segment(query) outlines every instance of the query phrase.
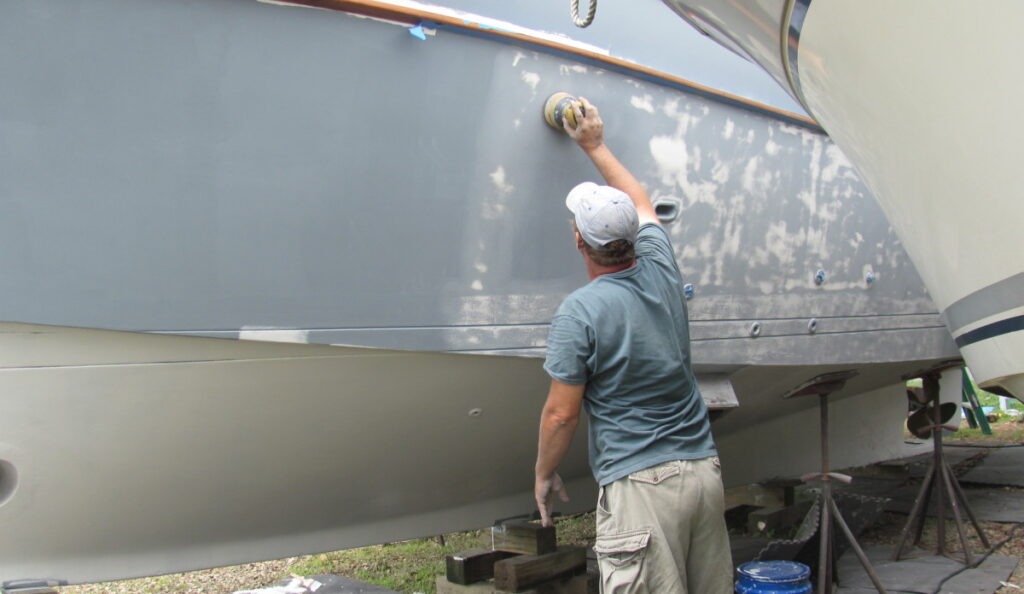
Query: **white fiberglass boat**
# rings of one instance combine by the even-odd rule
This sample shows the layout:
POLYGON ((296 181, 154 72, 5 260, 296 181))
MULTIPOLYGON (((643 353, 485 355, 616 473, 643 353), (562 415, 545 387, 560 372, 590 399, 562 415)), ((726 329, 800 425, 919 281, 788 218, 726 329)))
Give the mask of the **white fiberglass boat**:
POLYGON ((1017 142, 1024 131, 1017 104, 1024 82, 1014 75, 1024 43, 1016 28, 1024 21, 1024 3, 1006 0, 979 4, 960 3, 806 0, 778 0, 750 3, 709 0, 665 0, 695 27, 761 66, 806 108, 845 152, 881 204, 915 264, 976 379, 988 390, 1024 398, 1024 240, 1019 228, 1024 212, 1017 142))

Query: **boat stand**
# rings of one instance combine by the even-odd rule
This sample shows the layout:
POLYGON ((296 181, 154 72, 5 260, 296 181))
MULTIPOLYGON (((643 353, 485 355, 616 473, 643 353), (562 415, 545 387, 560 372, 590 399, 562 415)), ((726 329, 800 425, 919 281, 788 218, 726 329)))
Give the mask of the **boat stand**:
POLYGON ((830 594, 836 581, 835 568, 835 545, 833 531, 833 524, 838 525, 855 554, 879 593, 886 593, 880 579, 841 514, 832 495, 832 481, 837 480, 848 484, 853 481, 851 476, 830 471, 829 437, 828 396, 844 387, 847 380, 858 374, 855 370, 849 370, 820 375, 787 392, 782 398, 815 395, 819 396, 821 457, 822 472, 806 474, 800 478, 805 482, 821 480, 819 536, 819 552, 816 590, 817 594, 830 594))
POLYGON ((936 493, 936 513, 937 545, 934 553, 969 565, 973 563, 973 557, 968 546, 964 524, 961 515, 961 509, 966 513, 985 548, 990 548, 989 543, 974 514, 951 468, 943 457, 942 432, 945 428, 954 432, 958 427, 942 424, 940 400, 939 378, 942 371, 962 365, 961 361, 944 364, 926 371, 913 374, 903 379, 921 378, 926 402, 930 416, 930 424, 921 428, 930 431, 933 443, 933 458, 910 512, 892 559, 896 562, 900 560, 909 535, 912 530, 916 533, 912 545, 920 544, 928 506, 932 491, 936 493), (945 531, 947 502, 952 510, 963 554, 963 559, 946 550, 945 531))

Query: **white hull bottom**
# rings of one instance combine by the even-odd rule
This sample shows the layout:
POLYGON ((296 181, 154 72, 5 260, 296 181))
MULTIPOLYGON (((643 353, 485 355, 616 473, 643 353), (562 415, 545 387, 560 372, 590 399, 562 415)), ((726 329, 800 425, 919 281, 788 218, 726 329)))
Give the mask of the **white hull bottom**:
MULTIPOLYGON (((150 335, 6 324, 0 330, 0 581, 35 579, 84 582, 163 573, 344 548, 485 526, 497 519, 531 512, 537 418, 549 383, 538 359, 410 352, 150 335)), ((772 391, 768 407, 751 401, 752 418, 745 418, 744 404, 715 424, 728 484, 740 484, 772 476, 808 472, 818 467, 816 398, 783 401, 772 391)), ((832 438, 835 465, 860 464, 902 454, 903 389, 898 386, 835 402, 832 438)), ((585 438, 579 436, 562 470, 573 499, 562 511, 592 509, 596 490, 586 465, 585 438)))
MULTIPOLYGON (((819 430, 820 424, 817 397, 808 397, 806 402, 810 407, 743 428, 717 437, 717 445, 727 473, 727 484, 742 485, 772 477, 801 475, 821 469, 819 430)), ((852 397, 829 401, 830 431, 830 460, 832 468, 847 468, 868 465, 879 461, 899 458, 917 453, 919 449, 905 442, 902 420, 906 417, 907 405, 904 385, 897 384, 852 397)))
POLYGON ((984 387, 1000 386, 1024 399, 1024 330, 1020 329, 1024 307, 1024 271, 1019 224, 1024 217, 1018 147, 1024 129, 1017 99, 1024 90, 1024 79, 996 74, 1016 71, 1024 43, 1017 26, 1024 18, 1024 4, 1008 1, 986 4, 986 10, 954 11, 928 1, 814 2, 807 12, 799 37, 799 82, 810 111, 849 158, 878 199, 945 320, 976 380, 984 387), (950 84, 950 73, 956 73, 956 84, 950 84), (962 43, 948 43, 952 35, 962 43))

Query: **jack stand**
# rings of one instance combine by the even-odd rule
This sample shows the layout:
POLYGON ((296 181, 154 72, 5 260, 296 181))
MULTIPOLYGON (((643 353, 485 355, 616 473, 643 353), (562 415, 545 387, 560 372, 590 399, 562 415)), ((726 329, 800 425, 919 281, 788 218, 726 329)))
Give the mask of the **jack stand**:
POLYGON ((841 514, 832 495, 832 481, 837 480, 849 484, 852 480, 851 476, 830 471, 829 452, 829 437, 828 396, 844 387, 847 380, 858 374, 855 370, 850 370, 824 374, 811 379, 785 394, 782 398, 813 395, 819 396, 821 456, 822 469, 820 473, 811 473, 801 477, 802 481, 820 480, 822 484, 820 497, 819 556, 817 571, 817 594, 824 594, 832 592, 832 585, 835 581, 835 555, 832 529, 833 519, 840 529, 879 593, 886 593, 877 574, 841 514))
POLYGON ((899 543, 892 557, 893 561, 899 561, 911 529, 915 526, 915 537, 912 545, 917 545, 921 539, 929 502, 933 489, 936 494, 937 547, 934 553, 969 565, 974 562, 967 543, 965 528, 960 511, 961 507, 970 520, 985 548, 990 546, 988 541, 966 499, 965 495, 948 463, 944 460, 942 445, 942 429, 954 431, 959 428, 942 424, 940 407, 939 380, 942 371, 962 365, 960 361, 946 363, 931 369, 908 376, 903 379, 921 378, 928 409, 931 414, 931 424, 924 428, 931 431, 933 443, 933 460, 926 474, 902 532, 899 543), (945 530, 947 501, 952 509, 964 558, 960 559, 945 549, 945 530))

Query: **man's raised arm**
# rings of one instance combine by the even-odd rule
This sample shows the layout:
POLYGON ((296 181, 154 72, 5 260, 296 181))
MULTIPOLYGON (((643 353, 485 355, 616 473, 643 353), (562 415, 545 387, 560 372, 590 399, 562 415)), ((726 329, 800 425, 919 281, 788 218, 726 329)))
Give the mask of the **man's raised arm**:
POLYGON ((660 224, 654 208, 646 191, 639 182, 614 155, 603 141, 603 123, 596 107, 582 96, 579 103, 572 106, 577 124, 575 128, 569 126, 568 120, 564 123, 567 134, 572 137, 592 161, 607 184, 624 192, 631 198, 637 211, 640 224, 651 223, 660 224))

